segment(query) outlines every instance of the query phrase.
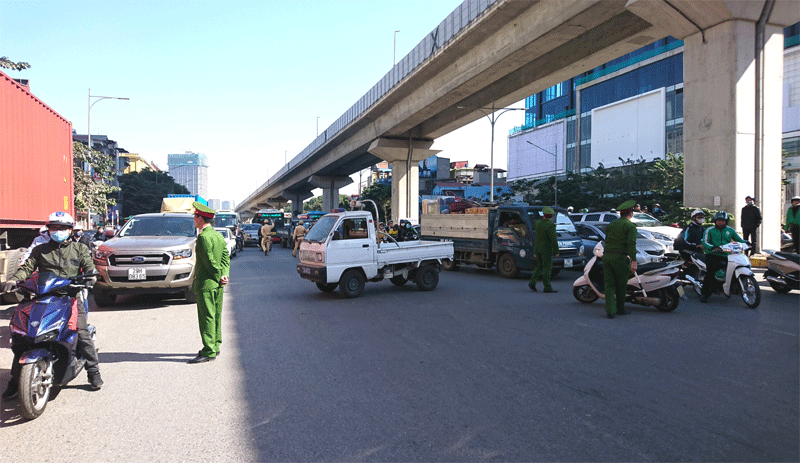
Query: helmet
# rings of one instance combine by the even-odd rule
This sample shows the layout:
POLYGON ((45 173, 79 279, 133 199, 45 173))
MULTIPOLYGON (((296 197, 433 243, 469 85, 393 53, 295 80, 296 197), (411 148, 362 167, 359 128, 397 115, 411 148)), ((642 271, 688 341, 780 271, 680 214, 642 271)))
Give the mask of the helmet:
POLYGON ((705 216, 704 212, 703 211, 698 209, 698 210, 693 211, 691 214, 691 217, 693 220, 696 215, 700 215, 705 216))
POLYGON ((720 220, 724 220, 727 223, 729 221, 730 217, 728 213, 724 211, 718 211, 714 216, 714 221, 720 220))
POLYGON ((42 226, 39 230, 39 234, 42 235, 46 235, 48 232, 48 230, 47 226, 42 226))
POLYGON ((800 196, 794 196, 791 200, 792 202, 796 201, 800 201, 800 196))
POLYGON ((73 227, 73 230, 78 230, 82 231, 84 229, 82 225, 78 222, 76 222, 73 227))
POLYGON ((53 225, 65 225, 71 228, 74 226, 74 222, 72 216, 66 212, 58 211, 49 215, 47 223, 48 226, 53 225))

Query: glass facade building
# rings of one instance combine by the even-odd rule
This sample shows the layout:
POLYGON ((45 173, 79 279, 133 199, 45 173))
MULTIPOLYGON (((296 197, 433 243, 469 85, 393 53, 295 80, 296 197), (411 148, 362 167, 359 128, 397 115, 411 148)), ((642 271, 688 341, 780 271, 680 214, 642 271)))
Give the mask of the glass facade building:
POLYGON ((169 173, 177 183, 186 187, 192 195, 199 195, 203 197, 207 197, 208 185, 208 159, 206 155, 199 153, 188 152, 181 154, 168 154, 168 159, 169 173))

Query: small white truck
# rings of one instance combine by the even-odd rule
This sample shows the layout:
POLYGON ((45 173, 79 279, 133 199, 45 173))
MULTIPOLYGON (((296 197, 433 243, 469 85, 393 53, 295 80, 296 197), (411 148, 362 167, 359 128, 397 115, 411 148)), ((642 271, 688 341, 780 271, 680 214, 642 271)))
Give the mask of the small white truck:
POLYGON ((389 279, 393 284, 401 286, 412 279, 423 292, 433 290, 438 284, 442 261, 453 259, 453 244, 449 241, 411 241, 397 242, 388 235, 381 233, 382 238, 389 241, 384 242, 378 237, 372 213, 366 211, 352 211, 339 213, 331 213, 321 217, 306 236, 300 247, 300 262, 297 266, 297 271, 302 278, 315 282, 319 290, 330 293, 338 287, 346 298, 357 298, 362 292, 367 280, 374 282, 389 279))

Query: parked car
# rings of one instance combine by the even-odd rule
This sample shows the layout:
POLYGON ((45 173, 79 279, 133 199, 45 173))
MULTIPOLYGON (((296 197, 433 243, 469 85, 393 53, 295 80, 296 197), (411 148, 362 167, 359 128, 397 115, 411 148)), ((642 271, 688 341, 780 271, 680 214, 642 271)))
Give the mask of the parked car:
MULTIPOLYGON (((631 220, 637 227, 643 236, 648 239, 656 241, 664 245, 667 253, 674 253, 673 244, 674 240, 681 232, 681 228, 666 226, 652 216, 644 213, 635 212, 631 220)), ((618 212, 607 211, 602 212, 576 213, 569 216, 576 223, 583 223, 593 225, 606 225, 619 217, 618 212)))
POLYGON ((242 224, 241 227, 243 238, 243 246, 245 247, 251 245, 255 246, 259 246, 260 242, 258 236, 258 231, 260 228, 259 224, 252 223, 242 224))
POLYGON ((235 256, 237 247, 236 246, 236 241, 234 237, 229 228, 225 227, 214 227, 214 230, 218 231, 223 237, 226 243, 228 249, 229 255, 231 258, 235 256))
MULTIPOLYGON (((637 263, 642 264, 661 261, 666 251, 665 246, 657 241, 646 238, 644 234, 639 233, 637 240, 637 263)), ((578 234, 583 241, 584 250, 585 255, 589 256, 593 255, 594 247, 600 242, 605 240, 605 232, 607 224, 592 225, 583 223, 576 223, 575 226, 578 234)))

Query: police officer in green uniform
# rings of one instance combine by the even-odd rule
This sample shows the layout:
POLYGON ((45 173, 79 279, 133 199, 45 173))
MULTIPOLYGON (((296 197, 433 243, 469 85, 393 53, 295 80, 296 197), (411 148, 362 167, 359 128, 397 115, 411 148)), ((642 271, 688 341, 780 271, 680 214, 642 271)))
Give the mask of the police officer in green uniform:
POLYGON ((194 223, 195 227, 200 230, 196 244, 196 260, 195 275, 192 287, 192 291, 196 294, 199 326, 203 347, 194 359, 188 360, 190 364, 207 362, 216 358, 220 351, 221 337, 221 321, 223 290, 223 286, 228 283, 230 264, 230 259, 224 239, 220 233, 214 230, 212 225, 216 212, 199 202, 193 202, 195 208, 194 223))
POLYGON ((638 233, 635 225, 630 221, 635 203, 632 199, 621 204, 617 209, 620 214, 620 218, 610 223, 607 227, 603 258, 603 262, 605 289, 605 298, 607 318, 613 319, 616 314, 623 315, 627 314, 624 308, 628 280, 631 272, 635 272, 637 268, 636 253, 636 241, 638 233))
POLYGON ((542 208, 543 218, 534 225, 535 236, 534 249, 536 259, 534 271, 528 285, 531 290, 537 291, 536 286, 539 278, 542 278, 545 293, 556 293, 557 291, 552 288, 550 282, 553 257, 559 257, 559 251, 556 231, 556 227, 552 220, 554 216, 554 210, 550 207, 542 208))

